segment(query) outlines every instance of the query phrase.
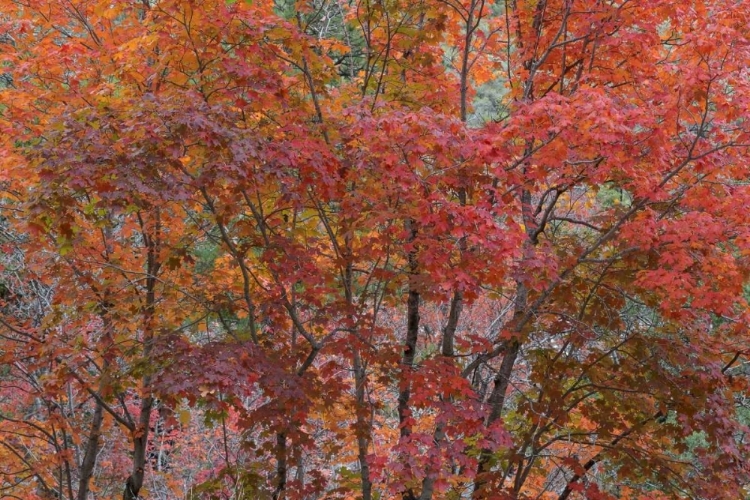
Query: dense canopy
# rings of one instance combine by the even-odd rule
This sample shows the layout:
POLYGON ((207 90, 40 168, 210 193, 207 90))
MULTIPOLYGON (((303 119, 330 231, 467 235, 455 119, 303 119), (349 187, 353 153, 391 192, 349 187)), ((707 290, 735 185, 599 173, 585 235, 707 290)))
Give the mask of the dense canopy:
POLYGON ((0 497, 24 499, 481 499, 740 499, 750 495, 748 276, 750 272, 750 1, 733 0, 0 0, 0 497))

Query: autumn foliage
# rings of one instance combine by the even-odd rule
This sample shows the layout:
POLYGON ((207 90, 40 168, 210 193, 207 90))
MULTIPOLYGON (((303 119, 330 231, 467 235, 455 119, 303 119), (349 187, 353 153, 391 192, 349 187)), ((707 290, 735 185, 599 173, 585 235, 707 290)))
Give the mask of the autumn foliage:
POLYGON ((739 499, 749 495, 748 403, 750 208, 750 2, 734 0, 298 0, 0 0, 0 497, 27 499, 510 499, 739 499))

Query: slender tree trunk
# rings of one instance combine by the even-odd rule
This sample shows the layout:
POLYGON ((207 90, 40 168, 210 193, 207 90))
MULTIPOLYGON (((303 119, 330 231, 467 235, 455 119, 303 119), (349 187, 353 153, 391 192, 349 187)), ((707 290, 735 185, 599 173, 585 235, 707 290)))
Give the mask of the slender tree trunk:
MULTIPOLYGON (((153 407, 154 398, 149 395, 142 398, 138 424, 133 434, 133 458, 132 460, 133 468, 130 476, 128 477, 123 495, 123 500, 137 500, 139 492, 143 485, 145 476, 146 454, 147 450, 150 418, 153 407)), ((145 377, 144 382, 144 387, 149 388, 150 384, 150 377, 145 377)))
MULTIPOLYGON (((422 490, 420 495, 419 500, 431 500, 434 493, 434 489, 435 481, 436 477, 432 477, 428 476, 423 481, 422 486, 422 490)), ((444 424, 440 423, 436 425, 436 428, 433 435, 433 438, 437 444, 441 443, 445 436, 445 428, 444 424)))
MULTIPOLYGON (((456 290, 451 301, 447 324, 444 328, 441 349, 441 355, 452 358, 455 354, 454 349, 454 341, 463 303, 463 295, 460 291, 456 290)), ((431 500, 434 493, 434 485, 436 476, 428 475, 423 481, 421 494, 419 500, 431 500)), ((445 437, 445 424, 441 422, 436 425, 433 435, 433 439, 436 445, 440 446, 445 437)), ((441 472, 437 471, 438 475, 441 472)))
POLYGON ((286 435, 282 431, 277 434, 276 458, 277 464, 277 485, 272 497, 275 500, 279 500, 284 498, 287 479, 287 452, 286 435))
POLYGON ((415 290, 410 290, 408 298, 407 311, 408 318, 407 323, 407 334, 402 361, 402 372, 403 378, 398 400, 398 405, 401 428, 400 434, 402 438, 411 434, 411 426, 408 421, 410 417, 409 401, 410 399, 410 382, 411 370, 413 367, 418 339, 418 333, 420 317, 419 314, 420 294, 415 290))
MULTIPOLYGON (((68 497, 69 500, 73 500, 76 498, 73 492, 72 479, 71 462, 68 458, 64 462, 65 486, 67 487, 68 497)), ((70 449, 69 446, 70 439, 66 432, 62 430, 63 441, 65 450, 70 449)), ((79 462, 73 462, 77 465, 79 462)))
MULTIPOLYGON (((417 251, 414 247, 408 254, 409 271, 410 275, 409 290, 407 302, 407 325, 406 340, 401 365, 401 386, 398 399, 398 408, 401 440, 411 435, 411 414, 409 406, 410 394, 410 380, 416 354, 418 340, 420 317, 419 313, 420 303, 420 294, 413 279, 418 273, 417 251)), ((413 243, 417 235, 416 222, 410 219, 405 222, 410 235, 409 241, 413 243)), ((412 488, 402 492, 402 499, 407 500, 417 500, 412 488)))
MULTIPOLYGON (((151 385, 151 375, 145 375, 142 384, 142 397, 138 422, 132 434, 133 446, 132 471, 126 482, 122 500, 136 500, 144 482, 150 419, 154 404, 151 385)), ((143 342, 144 346, 142 355, 144 359, 149 359, 153 346, 155 326, 157 276, 161 265, 158 256, 161 243, 160 239, 161 225, 160 213, 158 208, 155 213, 154 227, 153 232, 148 231, 142 219, 140 220, 142 232, 148 252, 146 266, 147 271, 145 305, 143 310, 144 316, 143 326, 144 330, 143 342)))
POLYGON ((455 353, 454 352, 455 334, 457 329, 458 323, 463 307, 463 292, 456 290, 451 301, 448 319, 448 321, 443 331, 443 335, 441 347, 441 355, 448 357, 453 357, 455 353))
MULTIPOLYGON (((80 472, 79 487, 77 496, 77 500, 86 500, 90 490, 90 483, 95 467, 101 439, 101 431, 103 420, 104 406, 98 399, 94 399, 95 407, 89 434, 80 468, 80 472)), ((109 350, 112 346, 112 333, 113 333, 111 320, 106 311, 106 304, 103 308, 104 313, 101 316, 103 324, 104 339, 106 343, 104 350, 102 364, 99 381, 99 394, 103 393, 106 388, 109 375, 110 359, 109 350)))
MULTIPOLYGON (((401 387, 398 400, 399 417, 401 426, 400 433, 402 438, 411 434, 411 426, 407 423, 410 416, 409 406, 410 394, 410 378, 415 359, 418 340, 420 317, 419 313, 420 303, 420 294, 413 279, 418 274, 418 267, 416 249, 412 249, 409 253, 408 257, 410 277, 407 304, 407 327, 406 338, 402 360, 402 376, 401 387)), ((410 242, 415 241, 417 233, 416 224, 413 220, 407 220, 407 230, 410 234, 410 242)))
POLYGON ((101 430, 103 419, 103 407, 99 402, 95 400, 95 407, 88 438, 85 449, 83 460, 81 464, 79 486, 77 500, 86 500, 90 489, 90 480, 93 474, 99 449, 99 445, 101 434, 101 430))
MULTIPOLYGON (((508 389, 516 360, 519 354, 521 346, 520 336, 522 328, 522 319, 526 313, 528 305, 528 289, 525 283, 519 279, 516 282, 516 295, 514 305, 514 314, 510 325, 514 335, 508 342, 500 368, 494 379, 494 385, 488 401, 490 409, 486 424, 488 427, 495 423, 502 415, 508 389)), ((486 497, 487 476, 491 468, 491 460, 492 456, 489 450, 482 450, 479 460, 472 499, 479 500, 486 497)), ((524 189, 521 194, 522 213, 528 239, 524 242, 524 256, 528 255, 536 242, 533 238, 535 228, 535 220, 531 212, 531 195, 529 191, 524 189)))
MULTIPOLYGON (((420 296, 419 292, 412 288, 409 292, 407 307, 407 334, 402 363, 402 388, 399 394, 398 405, 400 428, 400 435, 402 439, 408 437, 411 433, 411 423, 410 425, 411 414, 409 406, 410 394, 410 379, 416 353, 420 317, 419 314, 420 296)), ((402 493, 403 500, 415 500, 416 497, 413 491, 410 489, 402 493)))
MULTIPOLYGON (((513 338, 508 346, 499 370, 494 380, 494 386, 488 402, 490 406, 490 413, 487 420, 488 427, 498 420, 502 414, 504 406, 506 393, 509 385, 514 365, 518 356, 520 349, 520 342, 513 338)), ((486 477, 491 468, 491 460, 492 456, 489 450, 482 450, 477 469, 473 498, 477 500, 484 498, 487 494, 484 490, 487 482, 486 477)))
POLYGON ((356 407, 358 459, 360 464, 360 472, 362 496, 362 500, 371 500, 372 496, 372 483, 370 477, 370 472, 367 460, 369 441, 370 420, 368 417, 368 407, 365 396, 366 376, 366 372, 359 353, 355 351, 354 358, 355 392, 357 408, 356 407))

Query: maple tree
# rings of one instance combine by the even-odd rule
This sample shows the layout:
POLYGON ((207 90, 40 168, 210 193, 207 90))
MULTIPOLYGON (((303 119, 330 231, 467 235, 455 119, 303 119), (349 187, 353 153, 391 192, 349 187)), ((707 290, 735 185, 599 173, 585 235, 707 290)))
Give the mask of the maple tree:
POLYGON ((748 494, 747 278, 750 267, 748 128, 750 37, 750 4, 733 0, 660 1, 542 0, 309 0, 294 2, 206 0, 0 0, 1 242, 0 301, 0 492, 9 498, 363 498, 497 498, 739 498, 748 494))

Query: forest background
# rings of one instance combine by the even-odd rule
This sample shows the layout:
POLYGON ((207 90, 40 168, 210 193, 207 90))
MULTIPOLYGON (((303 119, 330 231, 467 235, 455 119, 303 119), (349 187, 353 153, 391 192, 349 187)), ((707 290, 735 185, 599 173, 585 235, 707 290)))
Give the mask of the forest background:
POLYGON ((21 499, 336 499, 735 499, 748 497, 748 273, 750 269, 750 124, 750 2, 739 0, 202 0, 0 0, 0 497, 21 499))

